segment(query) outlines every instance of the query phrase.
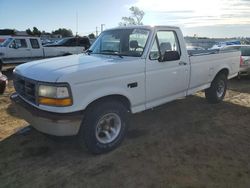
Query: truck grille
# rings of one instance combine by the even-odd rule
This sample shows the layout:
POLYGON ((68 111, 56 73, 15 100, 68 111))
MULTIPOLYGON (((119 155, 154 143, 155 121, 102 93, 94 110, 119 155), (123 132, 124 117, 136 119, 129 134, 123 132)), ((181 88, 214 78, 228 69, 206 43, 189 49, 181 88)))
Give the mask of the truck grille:
POLYGON ((14 86, 17 93, 25 99, 30 102, 34 104, 36 104, 36 82, 32 80, 30 80, 24 77, 18 76, 20 75, 15 74, 14 77, 14 86))

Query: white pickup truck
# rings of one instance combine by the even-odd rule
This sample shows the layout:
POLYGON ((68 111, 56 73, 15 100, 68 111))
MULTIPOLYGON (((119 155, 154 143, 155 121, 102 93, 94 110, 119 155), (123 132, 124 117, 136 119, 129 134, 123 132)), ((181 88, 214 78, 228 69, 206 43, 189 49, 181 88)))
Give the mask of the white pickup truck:
POLYGON ((101 153, 109 151, 117 147, 124 138, 128 124, 128 114, 137 113, 185 96, 193 94, 204 89, 207 100, 212 103, 217 103, 223 100, 227 87, 227 80, 236 76, 239 70, 240 58, 240 52, 195 55, 189 58, 181 30, 177 27, 161 26, 135 26, 117 28, 104 31, 85 54, 35 61, 17 66, 14 71, 14 84, 16 91, 11 97, 22 117, 35 128, 40 131, 48 134, 60 136, 71 135, 78 135, 80 145, 86 145, 89 150, 94 153, 101 153))
POLYGON ((85 51, 85 47, 83 46, 58 46, 50 47, 52 46, 44 47, 42 46, 41 41, 39 37, 38 37, 16 36, 11 36, 7 38, 6 38, 4 42, 0 44, 0 61, 3 65, 4 66, 8 65, 24 63, 30 61, 35 60, 52 57, 63 56, 67 55, 83 53, 85 51))

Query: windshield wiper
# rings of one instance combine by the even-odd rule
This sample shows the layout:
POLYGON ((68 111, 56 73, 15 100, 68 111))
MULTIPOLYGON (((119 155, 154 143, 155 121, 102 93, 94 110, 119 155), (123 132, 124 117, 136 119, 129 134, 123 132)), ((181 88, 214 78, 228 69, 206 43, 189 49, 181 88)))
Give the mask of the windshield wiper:
POLYGON ((103 50, 99 53, 101 54, 110 55, 115 55, 121 58, 123 58, 123 57, 118 51, 110 50, 103 50), (103 52, 105 53, 102 53, 103 52), (107 52, 109 53, 106 53, 107 52))

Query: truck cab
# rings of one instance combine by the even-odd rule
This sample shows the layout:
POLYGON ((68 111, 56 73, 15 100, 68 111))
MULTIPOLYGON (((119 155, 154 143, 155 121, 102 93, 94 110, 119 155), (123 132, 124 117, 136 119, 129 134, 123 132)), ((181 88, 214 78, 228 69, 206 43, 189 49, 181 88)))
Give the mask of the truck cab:
POLYGON ((18 36, 14 36, 6 39, 0 46, 0 51, 1 55, 0 57, 2 60, 4 64, 11 63, 23 63, 37 58, 43 56, 43 48, 40 41, 40 38, 36 37, 18 36))

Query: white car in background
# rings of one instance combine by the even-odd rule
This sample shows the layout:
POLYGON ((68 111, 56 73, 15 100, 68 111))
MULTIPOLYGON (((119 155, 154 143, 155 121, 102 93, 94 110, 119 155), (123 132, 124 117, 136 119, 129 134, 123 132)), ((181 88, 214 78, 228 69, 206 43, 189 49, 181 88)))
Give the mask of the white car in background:
POLYGON ((223 47, 220 51, 222 52, 225 51, 223 52, 229 51, 233 51, 237 50, 241 51, 240 64, 240 68, 238 76, 239 79, 241 75, 242 76, 250 75, 250 45, 230 45, 232 46, 227 46, 223 47))
POLYGON ((205 48, 197 46, 187 46, 187 50, 205 50, 205 48))

